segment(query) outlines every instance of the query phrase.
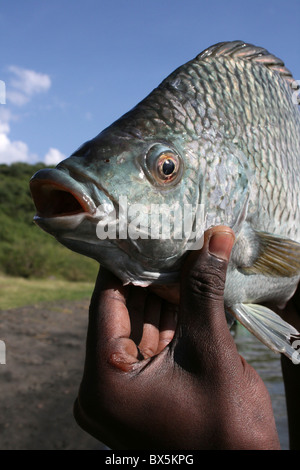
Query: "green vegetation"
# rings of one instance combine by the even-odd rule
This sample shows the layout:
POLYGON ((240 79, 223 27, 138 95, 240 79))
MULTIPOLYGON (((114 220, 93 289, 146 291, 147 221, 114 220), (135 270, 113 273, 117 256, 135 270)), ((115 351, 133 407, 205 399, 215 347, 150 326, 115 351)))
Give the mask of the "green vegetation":
POLYGON ((28 279, 16 277, 0 276, 0 310, 4 310, 28 305, 37 304, 41 302, 48 302, 60 300, 73 300, 90 299, 94 287, 94 283, 82 282, 72 282, 63 280, 51 279, 28 279))
MULTIPOLYGON (((44 232, 33 223, 33 217, 35 213, 35 208, 29 191, 29 180, 34 173, 45 166, 41 164, 31 165, 23 163, 17 163, 10 165, 0 165, 0 274, 3 275, 20 277, 28 279, 52 279, 47 284, 52 284, 54 280, 77 281, 73 289, 80 291, 79 282, 87 283, 94 283, 98 268, 98 263, 88 258, 70 251, 61 245, 52 237, 44 232)), ((0 279, 1 287, 4 279, 0 279)))

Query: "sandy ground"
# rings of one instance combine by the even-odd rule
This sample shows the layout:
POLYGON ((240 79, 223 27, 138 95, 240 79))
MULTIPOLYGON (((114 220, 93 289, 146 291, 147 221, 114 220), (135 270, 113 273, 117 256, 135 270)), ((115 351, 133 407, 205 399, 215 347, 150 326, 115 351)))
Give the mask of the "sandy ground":
POLYGON ((4 311, 0 311, 0 339, 6 343, 6 364, 0 364, 0 450, 71 450, 75 449, 88 450, 102 450, 104 446, 81 429, 76 423, 72 415, 73 403, 77 394, 82 374, 85 350, 85 342, 89 301, 49 303, 45 306, 37 305, 4 311))
MULTIPOLYGON (((104 445, 89 435, 78 426, 73 417, 73 404, 77 394, 83 371, 89 300, 77 302, 60 302, 35 305, 11 310, 0 310, 0 340, 4 341, 6 346, 6 364, 1 364, 1 347, 0 354, 0 450, 102 450, 106 449, 104 445)), ((260 366, 259 373, 268 385, 271 396, 283 449, 288 449, 288 434, 283 384, 281 378, 280 361, 272 361, 273 366, 269 371, 270 357, 262 362, 260 357, 265 357, 267 352, 258 348, 264 348, 261 343, 246 345, 255 337, 242 335, 240 341, 244 348, 256 351, 254 367, 260 366)))

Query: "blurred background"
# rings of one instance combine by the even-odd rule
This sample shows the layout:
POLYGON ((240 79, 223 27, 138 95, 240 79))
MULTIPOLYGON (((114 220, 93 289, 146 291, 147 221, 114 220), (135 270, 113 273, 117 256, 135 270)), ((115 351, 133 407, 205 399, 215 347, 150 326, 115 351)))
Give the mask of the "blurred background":
MULTIPOLYGON (((171 72, 209 46, 221 41, 240 39, 264 47, 283 60, 296 79, 300 79, 300 30, 299 26, 300 0, 252 0, 246 3, 234 0, 209 2, 198 0, 51 0, 12 0, 8 2, 0 0, 0 307, 0 339, 6 343, 6 364, 0 364, 1 397, 0 448, 50 449, 103 448, 100 444, 79 430, 72 417, 72 403, 76 395, 82 370, 88 304, 98 268, 97 263, 67 250, 33 224, 34 207, 28 190, 28 180, 40 167, 55 165, 138 103, 171 72)), ((255 363, 269 387, 283 447, 288 447, 285 405, 279 358, 272 355, 241 330, 239 337, 243 354, 255 363)))

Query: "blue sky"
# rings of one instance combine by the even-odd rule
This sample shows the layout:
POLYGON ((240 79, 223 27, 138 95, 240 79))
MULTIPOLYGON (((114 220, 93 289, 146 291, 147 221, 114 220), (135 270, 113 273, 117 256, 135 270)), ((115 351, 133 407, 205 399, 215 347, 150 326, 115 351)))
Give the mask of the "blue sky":
POLYGON ((196 0, 0 0, 0 79, 6 84, 6 104, 0 104, 0 163, 18 161, 55 163, 69 155, 85 141, 93 137, 140 101, 171 72, 209 46, 220 41, 239 39, 264 47, 284 60, 296 79, 300 79, 300 0, 249 0, 245 2, 233 0, 211 2, 196 0))

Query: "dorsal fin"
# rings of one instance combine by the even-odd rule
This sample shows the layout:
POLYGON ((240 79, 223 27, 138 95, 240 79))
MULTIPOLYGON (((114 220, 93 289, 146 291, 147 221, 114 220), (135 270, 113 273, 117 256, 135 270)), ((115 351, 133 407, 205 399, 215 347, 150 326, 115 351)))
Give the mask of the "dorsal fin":
POLYGON ((262 64, 268 68, 279 73, 290 85, 294 84, 293 88, 295 91, 295 81, 290 71, 285 66, 283 61, 267 51, 266 49, 259 47, 237 40, 238 41, 225 42, 221 42, 214 45, 205 50, 196 57, 197 60, 202 60, 208 57, 214 57, 227 56, 236 59, 246 60, 262 64))

